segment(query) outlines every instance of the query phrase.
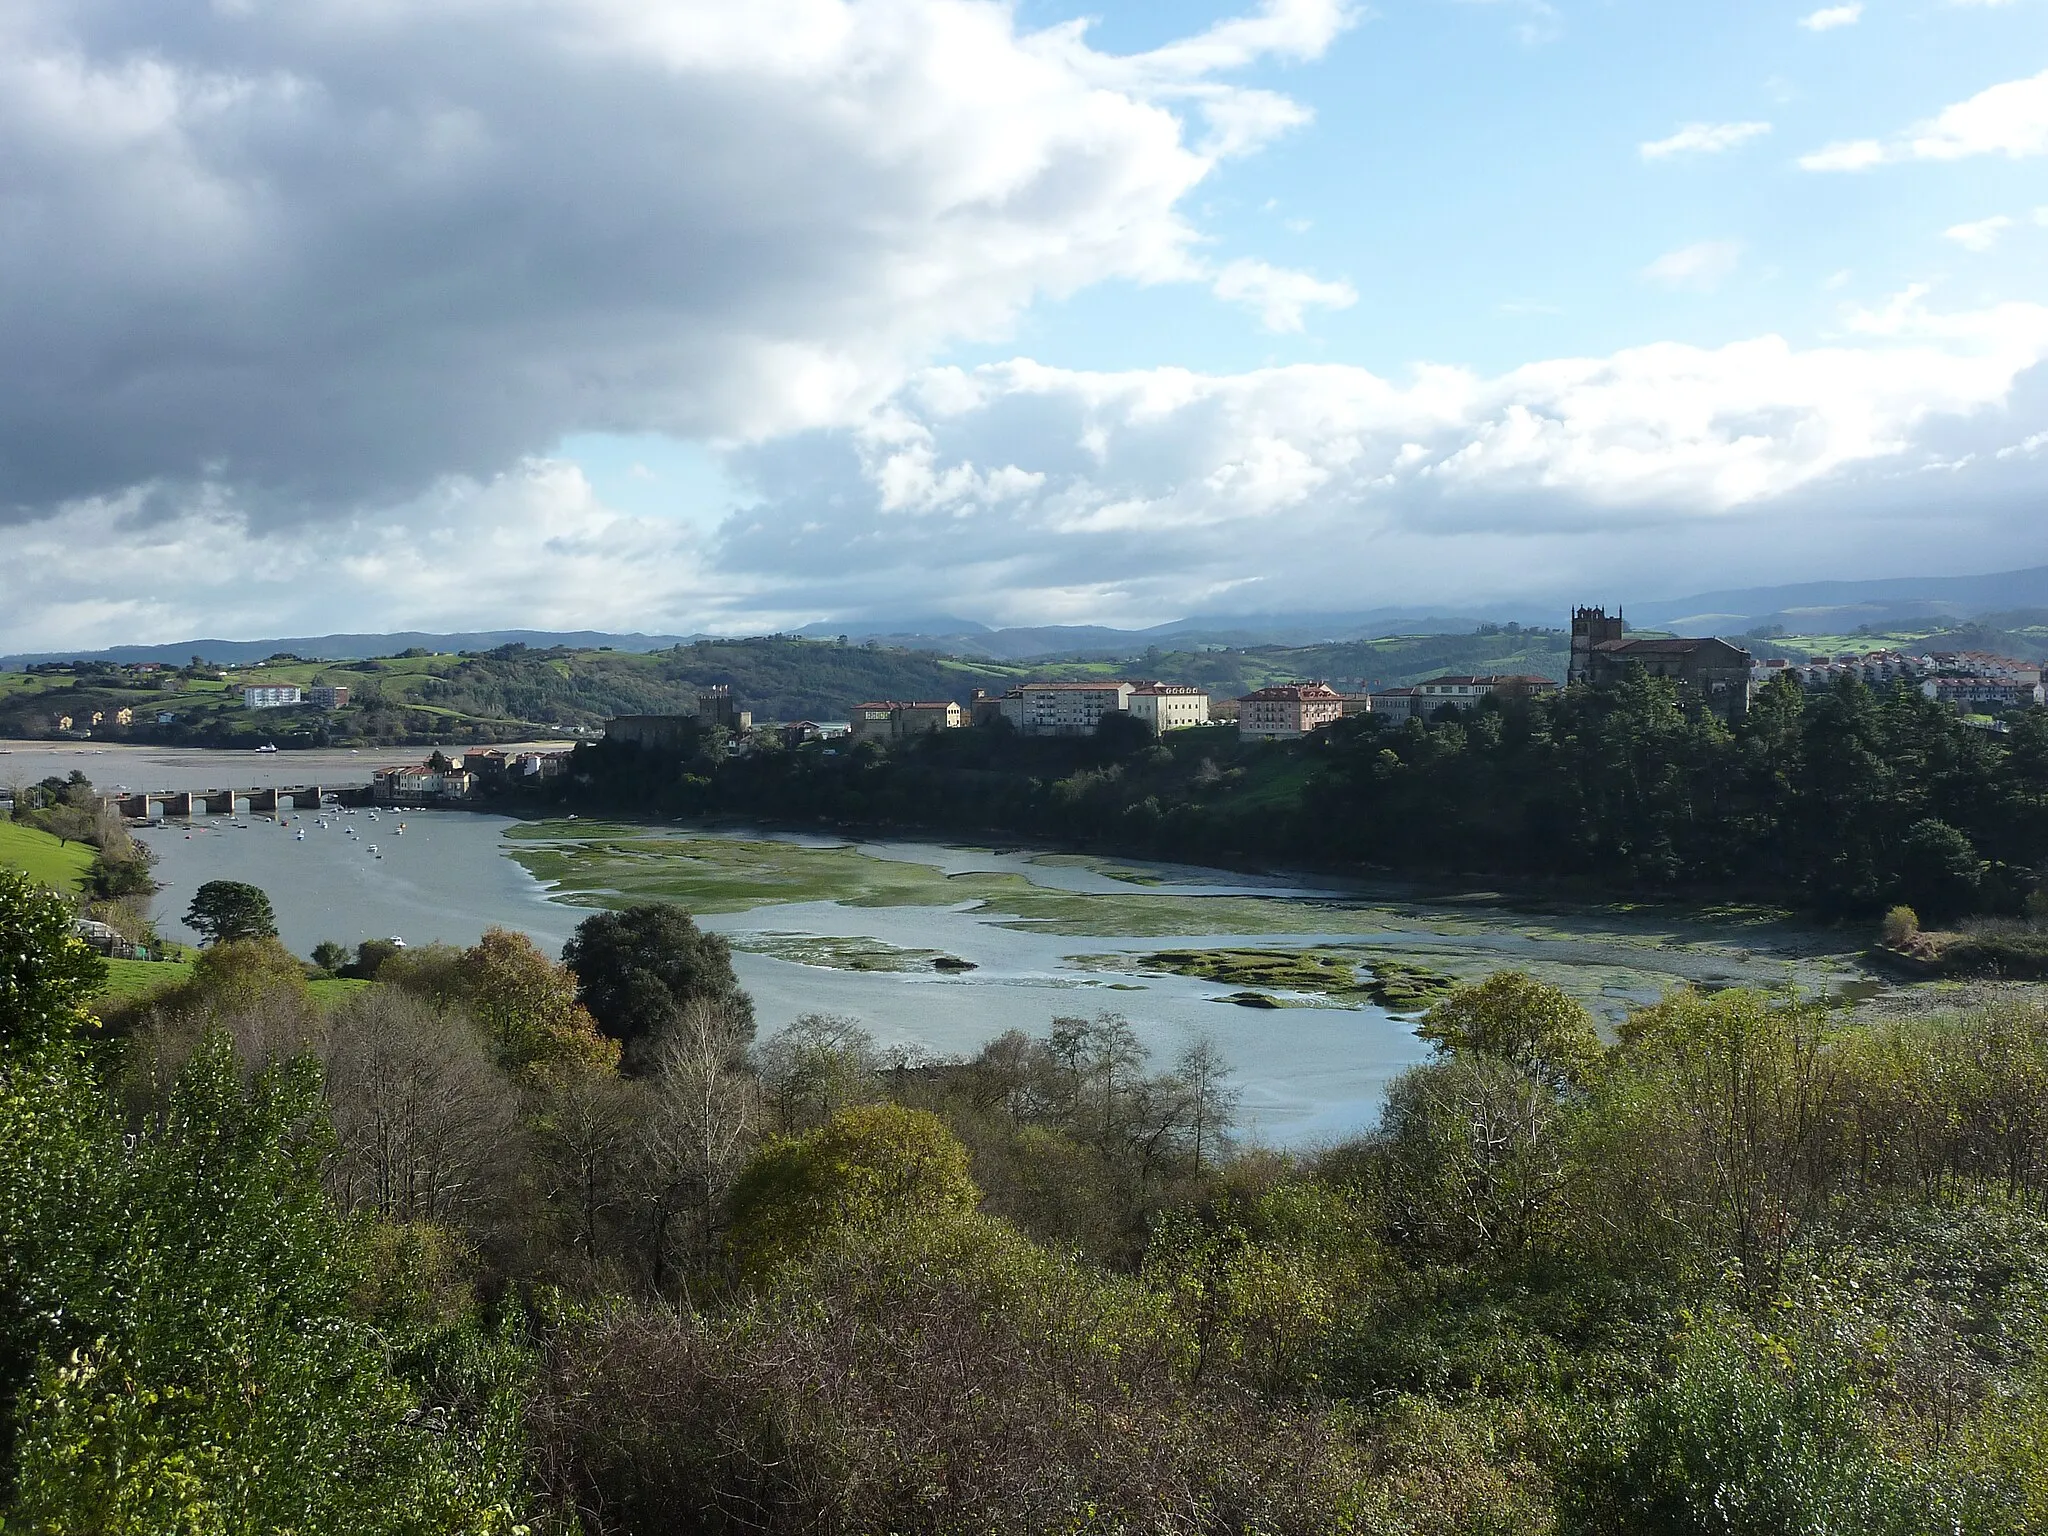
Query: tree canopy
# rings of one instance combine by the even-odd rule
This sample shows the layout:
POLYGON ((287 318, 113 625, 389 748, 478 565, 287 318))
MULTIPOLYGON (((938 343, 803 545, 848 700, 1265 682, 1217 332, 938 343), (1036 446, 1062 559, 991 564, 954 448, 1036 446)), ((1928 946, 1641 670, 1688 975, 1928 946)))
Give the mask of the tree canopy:
POLYGON ((275 938, 278 930, 268 895, 258 887, 241 881, 219 880, 201 884, 184 915, 184 922, 211 944, 252 939, 275 938))
POLYGON ((697 1000, 717 1005, 749 1041, 753 1033, 753 1007, 733 972, 730 946, 722 936, 703 932, 685 910, 672 904, 652 903, 594 915, 581 923, 565 947, 562 961, 577 977, 577 999, 606 1034, 626 1045, 629 1056, 673 1022, 686 1004, 697 1000))

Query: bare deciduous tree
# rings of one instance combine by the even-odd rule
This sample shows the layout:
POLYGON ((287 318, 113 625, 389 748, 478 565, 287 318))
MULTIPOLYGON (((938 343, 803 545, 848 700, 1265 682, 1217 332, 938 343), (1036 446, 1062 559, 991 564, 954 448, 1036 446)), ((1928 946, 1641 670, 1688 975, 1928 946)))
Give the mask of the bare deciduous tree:
POLYGON ((758 1119, 759 1092, 745 1064, 750 1023, 711 999, 694 999, 686 1003, 655 1046, 647 1115, 640 1129, 639 1160, 649 1199, 649 1260, 652 1283, 658 1291, 669 1283, 671 1247, 681 1246, 691 1268, 706 1265, 716 1250, 724 1197, 750 1145, 758 1119))
POLYGON ((394 989, 375 988, 344 1004, 333 1016, 321 1051, 337 1148, 328 1171, 329 1185, 344 1208, 369 1209, 394 1221, 449 1220, 470 1215, 502 1194, 520 1137, 516 1091, 493 1065, 487 1048, 470 1021, 394 989))

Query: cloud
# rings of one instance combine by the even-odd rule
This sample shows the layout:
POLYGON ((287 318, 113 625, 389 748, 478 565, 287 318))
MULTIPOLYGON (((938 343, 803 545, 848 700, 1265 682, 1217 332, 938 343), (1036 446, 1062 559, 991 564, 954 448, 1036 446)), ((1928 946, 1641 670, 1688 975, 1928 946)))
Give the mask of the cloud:
POLYGON ((1266 330, 1299 334, 1304 328, 1307 307, 1346 309, 1357 303, 1357 293, 1347 282, 1319 280, 1302 272, 1280 269, 1256 260, 1234 260, 1217 273, 1212 289, 1218 298, 1241 305, 1258 314, 1266 330))
POLYGON ((1986 252, 1993 248, 2006 230, 2014 226, 2017 220, 2005 215, 1997 215, 1949 227, 1944 233, 1945 237, 1960 244, 1972 252, 1986 252))
POLYGON ((1644 268, 1644 277, 1665 287, 1711 292, 1737 270, 1745 247, 1739 241, 1721 240, 1697 243, 1665 253, 1644 268))
POLYGON ((947 343, 999 339, 1026 305, 1115 277, 1143 283, 1213 281, 1181 204, 1224 157, 1248 152, 1308 118, 1290 98, 1225 78, 1249 65, 1315 59, 1354 17, 1338 0, 1279 0, 1136 56, 1097 50, 1079 23, 1024 31, 1011 7, 982 0, 528 0, 514 7, 416 0, 166 5, 150 0, 13 0, 0 7, 0 265, 0 519, 152 486, 161 498, 207 484, 253 519, 279 526, 402 501, 450 474, 482 481, 574 431, 655 432, 733 441, 858 419, 947 343))
POLYGON ((1868 139, 1837 142, 1800 158, 1799 166, 1810 171, 1856 171, 1902 161, 1948 161, 1998 153, 2016 159, 2048 154, 2048 70, 2034 76, 1993 86, 1886 141, 1868 139))
POLYGON ((1646 160, 1659 160, 1683 154, 1714 154, 1738 147, 1773 131, 1769 122, 1747 121, 1724 123, 1688 122, 1667 138, 1639 144, 1639 155, 1646 160))
POLYGON ((1819 9, 1801 18, 1799 25, 1809 31, 1822 32, 1853 25, 1861 20, 1864 6, 1857 0, 1857 3, 1840 4, 1819 9))
POLYGON ((1718 348, 1662 343, 1598 357, 1562 357, 1491 375, 1429 364, 1395 379, 1352 366, 1302 365, 1212 376, 1169 367, 1102 373, 1011 362, 922 370, 855 424, 809 430, 729 451, 726 467, 751 496, 714 531, 608 509, 573 465, 539 458, 487 479, 450 478, 405 503, 355 515, 318 541, 271 538, 224 500, 196 494, 169 508, 94 500, 17 531, 9 553, 39 569, 38 586, 0 616, 0 648, 389 627, 522 625, 759 632, 837 616, 928 611, 933 590, 954 610, 992 621, 1156 621, 1192 611, 1367 606, 1573 590, 1582 581, 1665 591, 1837 568, 1843 547, 1883 547, 1888 568, 1956 569, 1956 547, 2031 548, 2048 411, 2048 304, 1936 313, 1911 289, 1876 309, 1848 311, 1839 343, 1805 348, 1768 334, 1718 348))

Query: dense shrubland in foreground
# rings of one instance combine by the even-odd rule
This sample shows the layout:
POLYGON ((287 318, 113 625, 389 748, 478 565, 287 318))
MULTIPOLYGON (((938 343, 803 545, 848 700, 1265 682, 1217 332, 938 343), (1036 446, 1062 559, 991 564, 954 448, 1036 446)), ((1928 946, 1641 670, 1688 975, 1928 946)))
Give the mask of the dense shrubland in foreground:
POLYGON ((374 986, 327 1012, 308 1000, 302 967, 267 939, 217 944, 176 991, 89 1018, 95 961, 70 940, 62 903, 0 871, 0 1501, 9 1530, 45 1532, 469 1531, 931 1533, 1149 1532, 2020 1533, 2048 1526, 2048 1006, 2017 993, 1955 1014, 1870 1022, 1745 992, 1670 997, 1604 1046, 1571 1000, 1512 972, 1455 994, 1426 1020, 1437 1058, 1397 1081, 1376 1134, 1297 1160, 1232 1144, 1233 1093, 1210 1050, 1155 1064, 1113 1015, 1000 1038, 968 1062, 888 1060, 848 1021, 818 1018, 759 1042, 720 945, 670 908, 601 915, 578 934, 573 975, 515 936, 382 958, 374 986))

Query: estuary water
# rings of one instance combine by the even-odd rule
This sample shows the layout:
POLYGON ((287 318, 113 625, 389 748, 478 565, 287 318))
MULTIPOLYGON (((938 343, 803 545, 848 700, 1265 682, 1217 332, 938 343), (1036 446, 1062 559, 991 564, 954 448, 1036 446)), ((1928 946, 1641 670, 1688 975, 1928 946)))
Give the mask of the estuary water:
MULTIPOLYGON (((1163 946, 1230 943, 1230 935, 1159 939, 1030 932, 970 907, 859 907, 807 900, 702 916, 703 925, 745 942, 760 937, 872 940, 901 949, 940 949, 975 966, 963 972, 847 970, 740 949, 734 962, 766 1036, 807 1011, 858 1017, 883 1045, 939 1055, 965 1054, 1008 1028, 1042 1034, 1061 1015, 1112 1010, 1126 1015, 1162 1069, 1204 1035, 1221 1045, 1242 1090, 1246 1131, 1270 1142, 1295 1145, 1351 1134, 1373 1123, 1386 1081, 1423 1054, 1410 1024, 1373 1007, 1240 1008, 1217 1000, 1236 988, 1191 977, 1108 973, 1070 963, 1074 955, 1143 954, 1163 946)), ((470 811, 353 813, 202 816, 137 833, 156 856, 158 928, 169 938, 196 939, 180 919, 198 886, 211 879, 243 879, 269 893, 284 943, 302 955, 326 938, 352 946, 372 936, 469 945, 492 925, 517 929, 555 953, 590 909, 562 904, 508 855, 510 818, 470 811)), ((81 771, 102 788, 181 789, 338 782, 366 776, 383 758, 330 752, 268 754, 125 748, 51 750, 20 743, 0 755, 0 785, 81 771)), ((859 844, 874 858, 926 864, 945 874, 1010 872, 1049 889, 1141 899, 1146 895, 1244 895, 1280 900, 1309 891, 1286 881, 1163 866, 1147 872, 1158 883, 1137 888, 1084 865, 1038 861, 1029 850, 994 851, 915 842, 859 844)), ((1266 934, 1238 941, 1272 946, 1311 938, 1266 934)), ((795 836, 791 843, 844 847, 836 840, 795 836)))
MULTIPOLYGON (((831 900, 769 900, 743 911, 699 914, 699 922, 736 940, 735 969, 754 999, 763 1036, 812 1011, 857 1017, 884 1046, 943 1056, 965 1054, 1009 1028, 1041 1035, 1058 1015, 1123 1013, 1162 1069, 1203 1036, 1219 1044, 1241 1089, 1244 1129, 1271 1144, 1299 1146, 1354 1134, 1375 1122, 1388 1079, 1426 1055, 1410 1020, 1368 1004, 1285 993, 1286 1008, 1250 1009, 1222 1001, 1239 986, 1160 972, 1139 959, 1162 949, 1293 948, 1386 940, 1462 976, 1516 963, 1567 982, 1597 1006, 1649 999, 1672 980, 1826 982, 1826 955, 1806 978, 1787 978, 1782 955, 1606 925, 1532 927, 1526 914, 1414 908, 1381 935, 1356 919, 1330 933, 1332 905, 1360 907, 1359 893, 1293 880, 1121 860, 1118 879, 1096 861, 915 841, 855 842, 861 857, 923 865, 946 876, 1004 873, 1044 890, 1107 898, 1103 913, 1164 899, 1256 927, 1256 932, 1189 932, 1185 920, 1166 937, 1114 932, 1051 932, 970 899, 951 905, 853 905, 831 900), (971 964, 965 971, 843 969, 844 954, 872 949, 939 951, 971 964)), ((270 894, 284 942, 301 955, 328 938, 351 946, 373 936, 468 945, 492 925, 520 930, 554 953, 591 909, 562 901, 510 856, 512 819, 471 811, 203 816, 138 832, 156 856, 158 930, 191 941, 180 917, 199 885, 214 878, 250 881, 270 894)), ((347 781, 382 761, 329 753, 266 754, 120 749, 53 751, 22 746, 0 752, 0 786, 80 769, 104 789, 218 788, 347 781)), ((818 851, 847 849, 844 839, 768 832, 728 833, 818 851)))

